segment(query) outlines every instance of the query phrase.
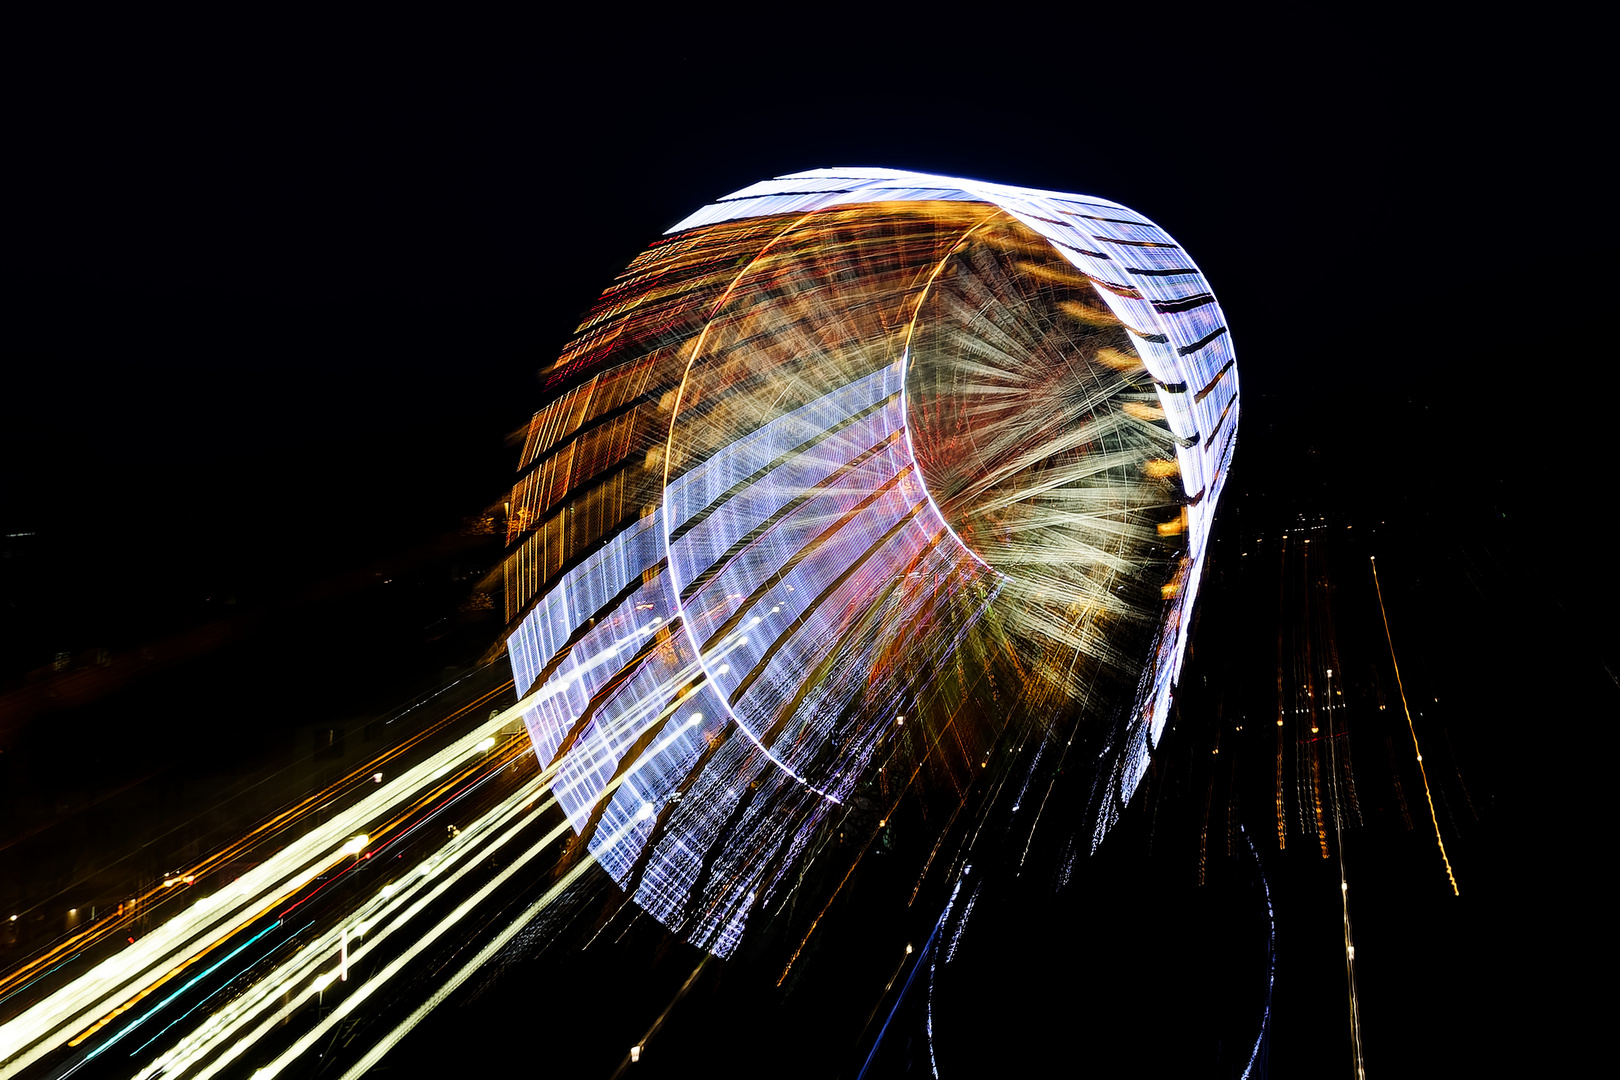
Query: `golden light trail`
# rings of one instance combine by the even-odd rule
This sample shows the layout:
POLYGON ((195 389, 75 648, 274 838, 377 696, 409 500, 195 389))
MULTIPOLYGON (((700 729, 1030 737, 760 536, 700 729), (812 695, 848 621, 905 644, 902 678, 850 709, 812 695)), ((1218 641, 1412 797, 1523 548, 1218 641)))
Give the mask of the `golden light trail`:
POLYGON ((1399 692, 1413 742, 1416 758, 1426 795, 1437 842, 1454 895, 1461 895, 1441 836, 1436 813, 1423 762, 1423 758, 1402 683, 1398 661, 1396 657, 1376 569, 1376 556, 1370 558, 1375 586, 1399 692))

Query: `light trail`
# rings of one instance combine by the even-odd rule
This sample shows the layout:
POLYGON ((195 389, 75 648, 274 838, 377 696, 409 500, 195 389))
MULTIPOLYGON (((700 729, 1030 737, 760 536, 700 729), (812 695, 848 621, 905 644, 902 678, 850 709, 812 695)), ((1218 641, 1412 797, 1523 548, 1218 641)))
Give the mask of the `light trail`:
MULTIPOLYGON (((285 984, 300 982, 333 956, 341 929, 328 932, 317 947, 302 951, 300 965, 285 978, 265 981, 240 1008, 210 1024, 191 1041, 142 1073, 142 1080, 162 1070, 176 1076, 223 1044, 226 1053, 197 1076, 210 1078, 330 983, 317 980, 306 985, 301 994, 244 1036, 243 1030, 254 1012, 275 999, 285 984)), ((432 893, 419 899, 379 934, 371 930, 389 911, 363 913, 352 922, 368 935, 365 944, 349 955, 349 964, 357 963, 516 834, 525 823, 516 820, 554 778, 558 767, 553 764, 452 840, 453 850, 430 861, 435 876, 456 860, 465 859, 468 864, 442 881, 432 893), (480 850, 473 847, 483 836, 510 823, 512 827, 480 850)), ((563 881, 507 928, 451 981, 370 1054, 368 1062, 377 1060, 452 991, 517 934, 595 859, 588 856, 563 881)), ((571 829, 565 821, 530 849, 471 900, 465 902, 356 993, 363 1001, 423 950, 476 908, 478 902, 571 829)), ((606 798, 681 734, 679 729, 645 751, 632 768, 613 780, 598 797, 606 798)), ((279 1058, 268 1075, 273 1075, 331 1028, 329 1024, 311 1033, 279 1058)), ((633 738, 663 722, 668 709, 643 724, 633 738)), ((399 910, 413 895, 407 893, 392 900, 392 910, 399 910)), ((554 795, 537 806, 538 814, 556 803, 554 795)), ((644 813, 624 826, 630 829, 651 814, 644 813)), ((425 875, 411 875, 413 887, 425 875)))
MULTIPOLYGON (((481 902, 572 828, 566 821, 559 824, 510 864, 499 874, 456 908, 452 914, 431 929, 375 976, 354 990, 342 1003, 255 1076, 268 1080, 279 1073, 364 1002, 418 955, 456 925, 481 902)), ((413 915, 449 886, 447 881, 429 898, 422 899, 413 910, 413 915)), ((199 1073, 199 1079, 214 1075, 222 1063, 199 1073)))
POLYGON ((380 768, 511 687, 510 678, 447 717, 415 733, 333 783, 272 816, 226 846, 189 867, 181 869, 121 907, 121 913, 104 918, 0 978, 0 1001, 21 990, 40 976, 50 974, 102 940, 115 935, 145 915, 149 905, 178 895, 177 887, 203 877, 244 854, 349 790, 369 782, 380 768))
MULTIPOLYGON (((533 816, 518 820, 530 808, 541 814, 553 804, 553 800, 531 805, 550 776, 543 773, 531 779, 489 813, 470 825, 441 850, 408 873, 403 885, 389 884, 369 904, 325 933, 276 972, 210 1019, 189 1037, 138 1075, 143 1080, 160 1072, 178 1076, 223 1045, 226 1053, 198 1075, 213 1076, 331 983, 327 976, 304 981, 338 954, 344 930, 352 929, 366 941, 348 954, 348 964, 356 965, 517 835, 533 816), (304 984, 298 994, 285 1000, 278 1011, 244 1034, 244 1029, 261 1012, 297 984, 304 984), (393 921, 376 933, 377 924, 392 915, 393 921)), ((459 915, 439 925, 438 934, 452 927, 459 915)), ((550 842, 550 837, 529 854, 533 855, 550 842)))
MULTIPOLYGON (((1362 1050, 1359 1004, 1355 978, 1355 955, 1350 914, 1348 906, 1348 885, 1344 862, 1342 823, 1340 800, 1337 794, 1337 778, 1339 774, 1337 755, 1339 740, 1332 738, 1328 740, 1334 775, 1333 820, 1340 875, 1340 887, 1349 1015, 1352 1038, 1353 1062, 1356 1080, 1364 1080, 1364 1060, 1362 1050)), ((1329 714, 1330 732, 1331 728, 1331 714, 1329 714)))
MULTIPOLYGON (((317 1041, 383 984, 475 908, 526 865, 572 829, 565 820, 458 907, 455 911, 364 985, 349 996, 344 1002, 270 1065, 254 1074, 256 1079, 268 1080, 317 1041)), ((580 861, 515 920, 514 919, 405 1020, 379 1042, 346 1073, 345 1077, 358 1077, 378 1061, 433 1010, 508 943, 596 862, 587 850, 580 861)), ((643 803, 641 812, 623 825, 619 832, 627 832, 652 815, 652 804, 643 803)), ((614 791, 628 774, 621 774, 602 797, 614 791)))
POLYGON ((1396 676, 1397 686, 1413 742, 1416 759, 1425 791, 1437 842, 1454 895, 1460 895, 1458 887, 1441 835, 1421 751, 1405 694, 1382 596, 1376 568, 1375 556, 1370 558, 1372 572, 1392 662, 1396 676))
POLYGON ((1286 571, 1286 555, 1288 534, 1285 530, 1282 535, 1279 555, 1277 691, 1277 741, 1275 799, 1277 819, 1277 837, 1279 850, 1286 850, 1286 837, 1284 795, 1284 725, 1283 636, 1285 623, 1286 571))
MULTIPOLYGON (((936 734, 934 741, 919 758, 915 767, 880 820, 880 824, 870 834, 838 885, 827 900, 784 967, 776 983, 780 987, 822 920, 854 872, 861 859, 879 834, 885 822, 894 815, 898 807, 930 756, 935 752, 956 719, 954 715, 936 734)), ((984 805, 988 807, 995 799, 1005 781, 1004 773, 984 805)), ((899 751, 897 747, 891 751, 884 767, 892 763, 899 751)), ((978 833, 977 828, 973 835, 976 840, 978 833)), ((971 851, 972 840, 967 845, 971 851)), ((981 817, 980 829, 984 823, 981 817)))
POLYGON ((1257 850, 1241 823, 1239 829, 1248 847, 1263 889, 1268 919, 1268 938, 1267 947, 1268 957, 1266 1003, 1260 1027, 1248 1060, 1240 1079, 1247 1080, 1253 1072, 1261 1050, 1269 1023, 1270 1005, 1275 983, 1276 958, 1275 953, 1276 937, 1275 913, 1273 908, 1269 886, 1257 850))
MULTIPOLYGON (((856 1079, 863 1080, 870 1068, 884 1037, 898 1010, 922 966, 922 958, 932 955, 937 943, 941 929, 944 927, 962 880, 968 871, 964 868, 950 897, 923 948, 918 962, 913 968, 888 1015, 856 1079)), ((930 1057, 932 1065, 932 1046, 930 1041, 930 1057)), ((933 968, 930 964, 931 978, 933 968)))
POLYGON ((1067 760, 1067 751, 1072 745, 1072 730, 1070 738, 1066 740, 1064 749, 1053 772, 1031 825, 1030 831, 1019 862, 1020 869, 1024 866, 1033 843, 1033 838, 1037 829, 1042 815, 1058 778, 1062 771, 1067 760))
POLYGON ((671 1001, 654 1021, 647 1031, 611 1076, 609 1080, 617 1080, 629 1065, 638 1061, 641 1053, 661 1027, 669 1014, 688 992, 708 963, 713 958, 713 954, 705 953, 671 1001))
MULTIPOLYGON (((353 840, 332 853, 334 842, 361 829, 392 844, 412 833, 425 818, 390 836, 419 814, 437 814, 507 767, 528 749, 514 742, 488 758, 496 734, 543 698, 566 691, 565 682, 540 688, 292 844, 221 892, 204 898, 160 929, 35 1006, 1 1030, 5 1059, 0 1078, 15 1075, 78 1031, 74 1046, 148 999, 157 989, 277 909, 316 878, 360 853, 353 840), (481 769, 486 775, 469 789, 464 783, 481 769)), ((516 835, 533 817, 555 805, 555 796, 536 802, 559 768, 553 764, 458 833, 399 888, 391 886, 353 917, 344 919, 251 990, 239 996, 141 1073, 179 1075, 223 1050, 199 1075, 213 1076, 330 984, 331 978, 313 973, 345 949, 350 930, 365 942, 347 956, 347 964, 358 963, 516 835), (263 1020, 260 1015, 279 999, 283 1006, 263 1020)), ((413 946, 347 1000, 364 1000, 421 951, 449 931, 487 895, 572 828, 565 822, 445 919, 414 941, 413 946)), ((642 711, 628 735, 632 742, 664 721, 685 698, 679 693, 689 672, 678 672, 664 685, 671 706, 653 713, 642 711)), ((607 798, 693 725, 691 721, 645 750, 633 765, 606 785, 594 801, 607 798)), ((153 1002, 114 1038, 114 1042, 226 961, 221 960, 162 1000, 153 1002)), ((714 654, 722 655, 737 643, 728 639, 714 654)), ((624 827, 629 828, 651 815, 643 812, 624 827)))
POLYGON ((543 696, 564 691, 565 683, 543 688, 477 726, 450 745, 379 788, 364 799, 311 830, 219 892, 203 898, 158 929, 34 1005, 0 1028, 0 1080, 17 1074, 64 1041, 78 1043, 131 1008, 203 956, 266 915, 307 884, 355 854, 342 848, 349 837, 373 829, 373 824, 395 814, 395 808, 473 759, 482 760, 487 742, 543 696))

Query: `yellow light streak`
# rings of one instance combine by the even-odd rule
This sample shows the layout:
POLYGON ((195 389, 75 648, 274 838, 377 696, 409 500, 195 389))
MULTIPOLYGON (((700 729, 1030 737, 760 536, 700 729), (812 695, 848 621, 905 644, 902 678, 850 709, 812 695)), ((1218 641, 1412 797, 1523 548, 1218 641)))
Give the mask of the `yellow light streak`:
POLYGON ((1397 685, 1413 742, 1416 759, 1425 791, 1437 842, 1454 895, 1461 895, 1443 843, 1431 792, 1423 763, 1423 758, 1402 683, 1398 661, 1396 657, 1377 574, 1375 557, 1370 557, 1371 565, 1381 613, 1397 681, 1397 685))

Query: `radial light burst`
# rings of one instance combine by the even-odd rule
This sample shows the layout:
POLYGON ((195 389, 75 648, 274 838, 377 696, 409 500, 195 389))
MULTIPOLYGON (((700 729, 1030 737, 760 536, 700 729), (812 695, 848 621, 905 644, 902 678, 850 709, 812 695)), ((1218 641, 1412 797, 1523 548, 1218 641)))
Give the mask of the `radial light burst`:
POLYGON ((1094 843, 1135 788, 1166 719, 1215 505, 1234 445, 1238 388, 1225 316, 1188 255, 1147 218, 1107 200, 864 167, 804 172, 753 185, 691 215, 640 256, 604 295, 545 377, 547 404, 531 419, 509 508, 505 583, 509 654, 520 693, 541 690, 525 719, 540 761, 557 766, 552 791, 599 861, 646 912, 713 953, 729 955, 750 918, 779 898, 819 827, 881 762, 897 754, 926 781, 966 791, 1005 730, 1078 719, 1110 732, 1098 772, 1094 843))

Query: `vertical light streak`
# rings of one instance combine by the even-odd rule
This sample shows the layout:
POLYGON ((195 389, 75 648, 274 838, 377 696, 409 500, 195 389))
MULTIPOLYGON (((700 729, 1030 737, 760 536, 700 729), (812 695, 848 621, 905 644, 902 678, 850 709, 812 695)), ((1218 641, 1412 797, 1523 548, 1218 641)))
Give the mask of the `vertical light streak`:
POLYGON ((1347 896, 1348 887, 1344 875, 1341 850, 1341 889, 1343 920, 1343 930, 1347 976, 1349 1014, 1352 1036, 1353 1064, 1357 1080, 1364 1080, 1364 1064, 1359 1013, 1359 1003, 1356 986, 1354 965, 1355 954, 1347 896))
POLYGON ((1279 850, 1286 850, 1286 837, 1284 795, 1284 755, 1285 735, 1283 670, 1282 665, 1286 578, 1286 552, 1288 535, 1285 530, 1281 539, 1279 561, 1278 652, 1277 661, 1277 730, 1276 790, 1277 836, 1279 850))
POLYGON ((1460 895, 1458 887, 1441 835, 1421 751, 1402 683, 1400 671, 1393 644, 1376 568, 1375 556, 1370 559, 1382 619, 1397 681, 1397 685, 1413 742, 1416 759, 1425 791, 1437 842, 1454 895, 1460 895))
MULTIPOLYGON (((1348 886, 1345 868, 1340 801, 1336 795, 1333 801, 1334 829, 1340 875, 1340 886, 1349 1015, 1352 1038, 1353 1062, 1356 1080, 1364 1080, 1364 1071, 1358 997, 1355 979, 1355 951, 1348 902, 1348 886)), ((1340 772, 1337 757, 1338 740, 1332 737, 1330 712, 1329 746, 1335 783, 1340 772)))

